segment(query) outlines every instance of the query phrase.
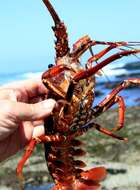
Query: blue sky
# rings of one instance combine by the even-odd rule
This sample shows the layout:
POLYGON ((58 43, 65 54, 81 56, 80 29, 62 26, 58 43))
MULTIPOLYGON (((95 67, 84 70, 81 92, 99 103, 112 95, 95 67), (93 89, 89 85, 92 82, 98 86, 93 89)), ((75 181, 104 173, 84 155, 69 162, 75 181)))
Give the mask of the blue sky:
MULTIPOLYGON (((35 71, 40 71, 46 68, 48 63, 52 63, 55 57, 54 46, 54 37, 51 28, 53 24, 52 20, 41 0, 25 0, 21 1, 17 0, 6 0, 8 1, 1 0, 0 3, 0 73, 35 71)), ((68 29, 70 45, 71 45, 79 38, 86 34, 90 35, 92 39, 96 40, 113 41, 140 41, 140 27, 139 23, 140 19, 140 15, 139 11, 140 7, 140 0, 77 0, 52 0, 51 2, 55 7, 61 18, 65 23, 68 29)))

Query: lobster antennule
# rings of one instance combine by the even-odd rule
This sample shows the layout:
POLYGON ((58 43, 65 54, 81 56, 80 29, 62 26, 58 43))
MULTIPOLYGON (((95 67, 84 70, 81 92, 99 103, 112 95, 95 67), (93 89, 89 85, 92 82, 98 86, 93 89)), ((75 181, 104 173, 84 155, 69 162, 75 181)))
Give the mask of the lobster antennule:
POLYGON ((51 4, 49 0, 43 0, 43 1, 50 13, 53 19, 55 24, 59 24, 61 21, 55 10, 51 4))

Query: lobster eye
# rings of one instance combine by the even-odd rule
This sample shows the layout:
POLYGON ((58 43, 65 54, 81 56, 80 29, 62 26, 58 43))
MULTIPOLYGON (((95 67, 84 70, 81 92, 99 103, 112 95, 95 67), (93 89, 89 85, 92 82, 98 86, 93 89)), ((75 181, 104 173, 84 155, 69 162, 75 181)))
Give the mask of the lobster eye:
POLYGON ((48 68, 51 68, 55 65, 51 64, 50 64, 49 63, 48 68))

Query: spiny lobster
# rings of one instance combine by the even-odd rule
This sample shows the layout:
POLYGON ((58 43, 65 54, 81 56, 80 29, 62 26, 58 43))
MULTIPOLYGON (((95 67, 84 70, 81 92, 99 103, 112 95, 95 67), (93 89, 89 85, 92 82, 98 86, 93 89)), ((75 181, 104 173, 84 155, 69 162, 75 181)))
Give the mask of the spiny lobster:
POLYGON ((53 19, 55 24, 52 28, 56 38, 55 46, 56 54, 55 65, 50 64, 48 70, 42 74, 42 81, 49 91, 48 98, 54 98, 57 102, 57 106, 49 117, 44 120, 45 134, 37 138, 33 138, 30 142, 22 159, 19 163, 17 169, 17 175, 20 175, 23 167, 26 161, 30 156, 36 144, 43 142, 45 146, 45 156, 50 174, 55 181, 55 185, 51 190, 96 190, 101 188, 99 182, 106 177, 106 169, 103 167, 98 167, 90 169, 86 171, 82 169, 86 164, 80 160, 74 160, 74 156, 81 156, 85 154, 83 150, 75 147, 81 146, 81 142, 75 138, 87 132, 91 128, 95 129, 103 133, 119 140, 126 141, 127 139, 114 134, 113 131, 119 131, 124 125, 124 118, 125 104, 123 98, 117 95, 120 91, 132 84, 140 84, 140 78, 132 78, 125 80, 107 95, 105 99, 96 106, 92 107, 95 95, 95 74, 99 73, 103 67, 114 61, 123 57, 135 54, 140 53, 140 50, 133 47, 140 44, 139 42, 108 42, 91 40, 89 36, 85 36, 78 40, 73 46, 72 52, 70 51, 66 29, 65 25, 60 19, 49 0, 43 0, 53 19), (102 127, 94 121, 95 118, 117 103, 119 106, 119 124, 111 130, 102 127), (90 50, 91 56, 83 67, 81 64, 79 59, 87 50, 90 50), (92 47, 98 45, 106 46, 105 48, 95 55, 93 52, 92 47), (115 48, 121 50, 100 61, 102 57, 115 48))

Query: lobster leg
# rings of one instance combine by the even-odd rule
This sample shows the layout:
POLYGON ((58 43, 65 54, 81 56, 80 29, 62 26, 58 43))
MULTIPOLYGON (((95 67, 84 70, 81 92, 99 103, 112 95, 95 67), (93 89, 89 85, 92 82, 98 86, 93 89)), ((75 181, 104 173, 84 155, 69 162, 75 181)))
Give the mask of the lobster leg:
POLYGON ((31 155, 35 147, 38 142, 37 140, 33 138, 28 145, 24 154, 22 158, 18 164, 16 171, 16 175, 20 178, 21 175, 22 177, 22 170, 24 166, 25 163, 31 155))
MULTIPOLYGON (((140 85, 140 78, 130 78, 128 79, 123 81, 118 87, 113 90, 112 91, 108 96, 95 107, 93 109, 94 111, 93 115, 96 117, 110 108, 115 102, 113 104, 112 100, 117 97, 119 96, 116 96, 119 92, 128 87, 132 85, 140 85)), ((114 130, 118 130, 122 128, 123 127, 124 119, 124 115, 125 107, 123 99, 119 97, 119 100, 118 98, 114 101, 118 101, 119 105, 119 115, 120 117, 119 122, 119 126, 115 128, 112 129, 114 130)))
MULTIPOLYGON (((94 40, 93 42, 89 40, 88 42, 88 40, 83 42, 81 42, 81 39, 78 43, 80 42, 82 43, 77 45, 79 45, 79 47, 76 47, 76 50, 74 47, 75 50, 71 53, 71 57, 75 58, 73 59, 78 59, 82 54, 93 46, 97 44, 96 43, 94 40)), ((115 43, 108 46, 110 47, 106 48, 105 47, 105 50, 103 50, 99 53, 98 53, 99 55, 96 57, 99 57, 98 59, 101 57, 111 50, 119 46, 118 45, 117 43, 115 44, 115 43), (98 56, 100 55, 100 57, 98 56)), ((74 46, 75 47, 75 43, 74 46)))
MULTIPOLYGON (((112 137, 118 139, 118 140, 127 141, 127 138, 121 137, 115 134, 110 130, 102 127, 98 124, 94 122, 94 119, 93 119, 86 124, 82 126, 78 126, 80 127, 76 130, 78 131, 71 132, 67 138, 69 140, 73 139, 74 138, 82 135, 88 131, 89 129, 94 128, 100 132, 107 135, 112 137)), ((113 130, 118 130, 118 127, 117 129, 113 128, 115 129, 113 130)))
POLYGON ((62 135, 43 135, 38 138, 42 141, 41 142, 45 143, 50 142, 62 142, 66 140, 66 137, 62 135))
POLYGON ((111 133, 113 132, 109 130, 100 126, 100 125, 92 121, 90 121, 90 122, 81 127, 80 128, 78 132, 77 131, 77 135, 78 137, 78 133, 79 131, 79 135, 84 134, 86 132, 87 132, 88 129, 94 128, 100 132, 107 135, 112 137, 118 139, 118 140, 127 141, 127 138, 121 137, 113 133, 111 133))
POLYGON ((93 62, 98 60, 111 50, 115 48, 115 46, 110 46, 104 49, 100 52, 99 53, 94 55, 90 58, 88 59, 87 63, 90 64, 93 62))
POLYGON ((98 106, 101 107, 102 107, 108 103, 112 98, 116 96, 119 92, 132 85, 140 85, 140 78, 130 78, 125 80, 119 85, 117 86, 119 87, 117 87, 111 91, 111 92, 104 100, 100 102, 98 106))
POLYGON ((121 46, 128 47, 128 49, 130 45, 130 47, 140 45, 140 43, 138 42, 122 42, 124 41, 120 42, 112 42, 96 41, 92 41, 89 36, 85 36, 81 38, 73 45, 73 50, 71 54, 71 57, 76 58, 78 59, 83 53, 92 47, 96 45, 106 45, 110 46, 106 48, 97 54, 95 58, 93 58, 94 56, 93 57, 89 59, 89 61, 93 60, 94 62, 96 58, 96 62, 98 57, 98 59, 100 58, 108 52, 113 49, 121 46))
MULTIPOLYGON (((89 36, 87 35, 85 36, 84 36, 76 41, 73 45, 72 55, 75 51, 75 53, 78 52, 83 51, 83 47, 86 46, 90 45, 92 41, 91 40, 89 36)), ((87 50, 86 48, 85 50, 87 50)))
POLYGON ((20 177, 22 173, 22 169, 23 169, 25 163, 31 155, 36 145, 42 142, 44 143, 49 142, 61 142, 65 140, 66 138, 62 135, 43 135, 37 138, 33 138, 28 145, 24 154, 22 158, 18 164, 16 171, 17 176, 19 176, 20 177))
POLYGON ((111 97, 107 96, 108 100, 109 101, 98 103, 100 104, 96 106, 91 110, 93 110, 92 112, 94 113, 92 113, 94 117, 97 117, 106 111, 115 104, 118 103, 119 105, 119 121, 118 126, 112 129, 112 131, 121 130, 119 129, 123 128, 124 124, 124 120, 125 106, 124 99, 120 96, 116 95, 111 97))
POLYGON ((122 51, 118 53, 114 54, 111 56, 107 58, 101 62, 99 63, 95 66, 86 70, 83 70, 78 73, 74 75, 73 80, 75 82, 77 82, 81 80, 89 77, 95 74, 96 73, 105 66, 114 61, 115 60, 122 58, 123 56, 127 56, 133 54, 140 53, 140 50, 135 50, 135 49, 133 50, 128 50, 122 51))

